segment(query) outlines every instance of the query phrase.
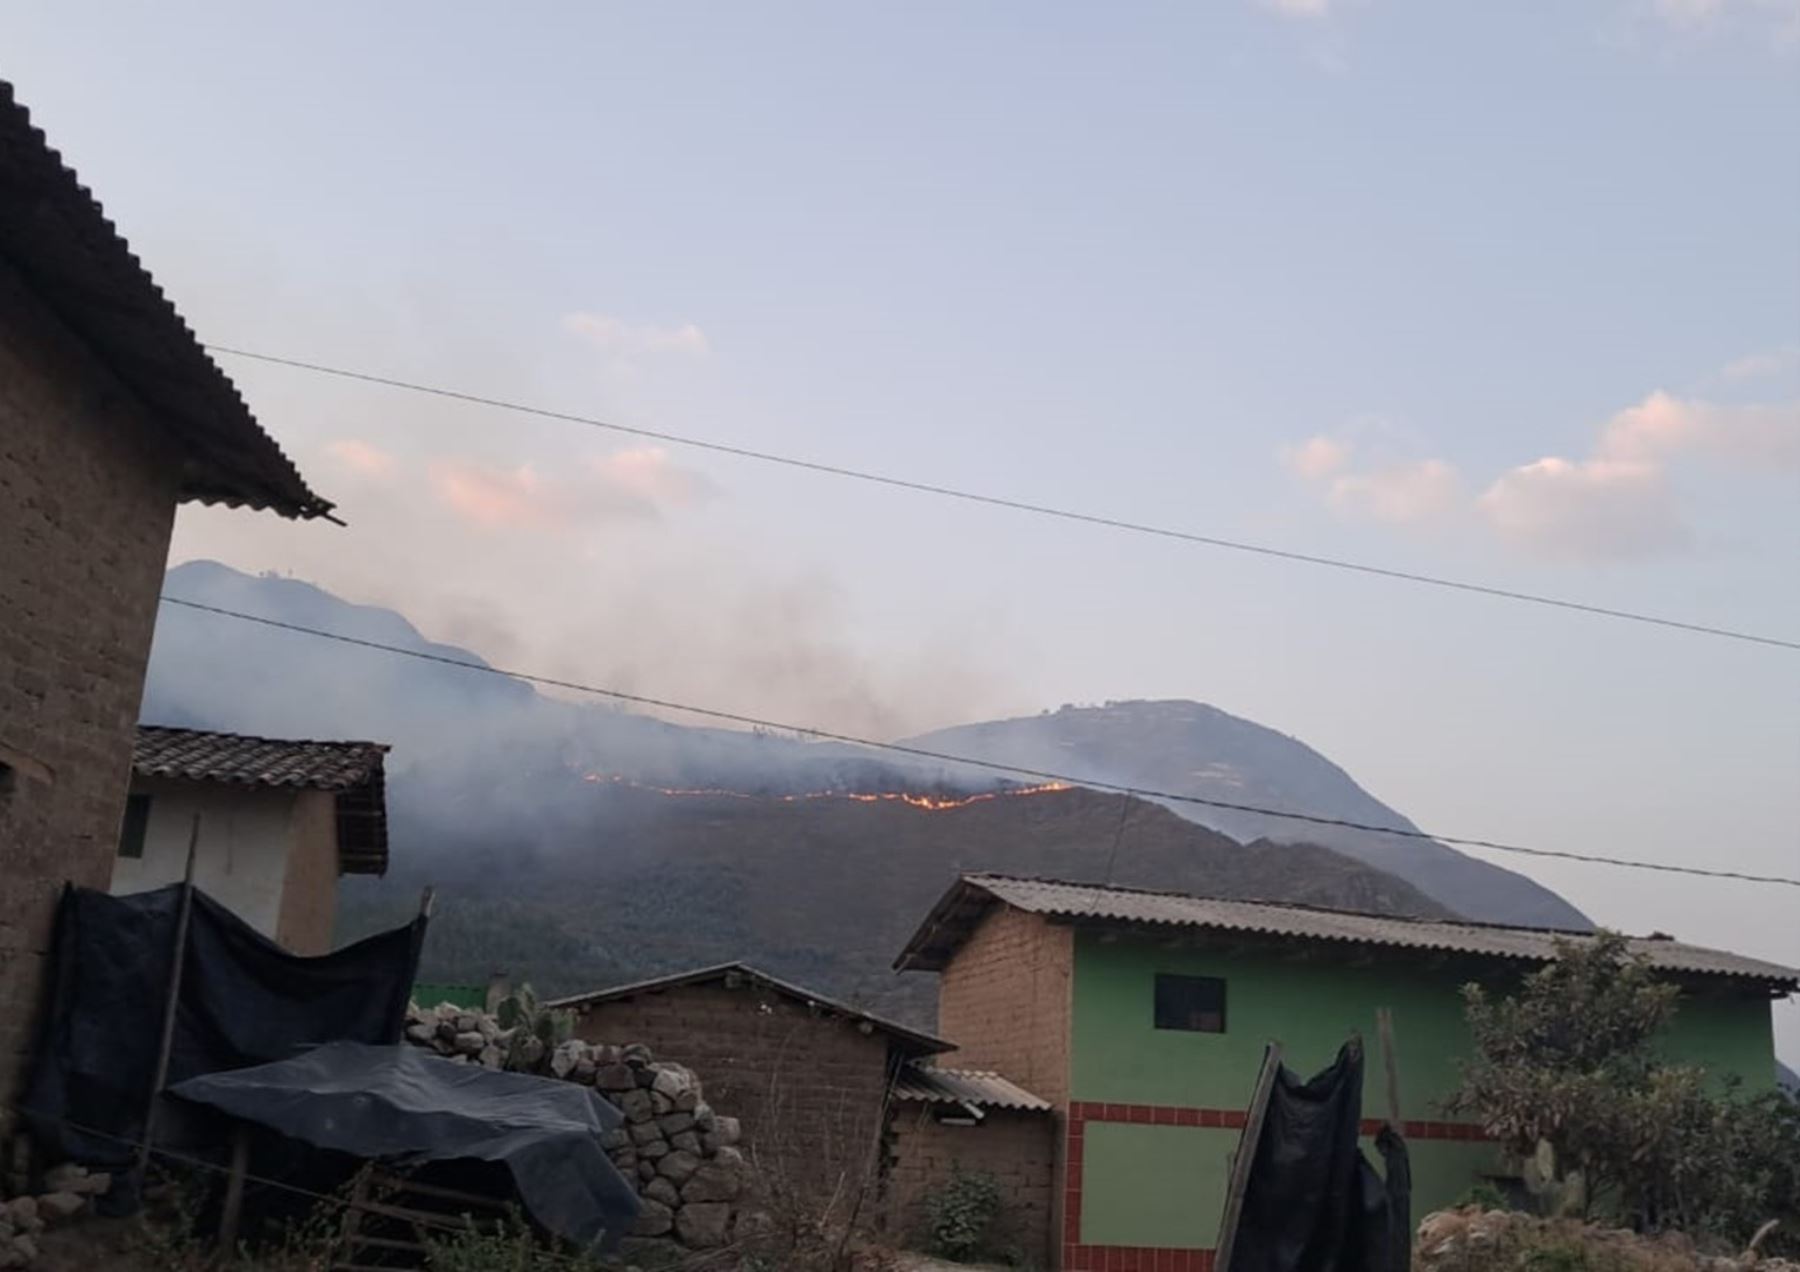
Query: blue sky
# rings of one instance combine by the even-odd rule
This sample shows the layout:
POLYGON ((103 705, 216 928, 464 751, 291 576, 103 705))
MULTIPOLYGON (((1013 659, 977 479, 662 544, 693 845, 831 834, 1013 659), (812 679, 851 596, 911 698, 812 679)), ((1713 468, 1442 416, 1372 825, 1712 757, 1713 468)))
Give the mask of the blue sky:
MULTIPOLYGON (((1003 5, 313 6, 12 4, 0 18, 7 76, 205 339, 1118 516, 1800 638, 1800 162, 1800 5, 1793 0, 1632 0, 1472 6, 1378 0, 1221 0, 1207 5, 1003 5)), ((357 599, 389 604, 499 662, 795 720, 886 734, 1068 701, 1148 696, 1201 698, 1306 739, 1428 828, 1579 850, 1786 873, 1800 871, 1800 695, 1793 655, 975 509, 222 359, 263 420, 352 524, 347 531, 203 509, 182 513, 175 553, 297 573, 357 599)), ((1800 961, 1799 893, 1560 866, 1531 871, 1605 921, 1800 961)), ((1787 1053, 1800 1053, 1800 1011, 1781 1021, 1787 1053)))

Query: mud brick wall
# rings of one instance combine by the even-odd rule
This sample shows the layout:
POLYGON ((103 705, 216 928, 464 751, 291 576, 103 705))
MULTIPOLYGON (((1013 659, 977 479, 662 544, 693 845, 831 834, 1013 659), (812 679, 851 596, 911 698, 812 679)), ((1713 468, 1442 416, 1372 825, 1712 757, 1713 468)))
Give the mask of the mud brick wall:
POLYGON ((56 896, 65 880, 103 889, 108 883, 129 780, 132 744, 179 486, 176 455, 125 389, 30 294, 10 268, 0 261, 0 707, 0 1100, 12 1100, 32 1032, 56 896))
POLYGON ((1002 1201, 993 1241, 996 1250, 1015 1250, 1030 1267, 1050 1267, 1055 1171, 1055 1120, 1049 1113, 989 1108, 979 1125, 955 1125, 938 1122, 935 1107, 914 1102, 896 1103, 890 1122, 884 1217, 888 1231, 900 1242, 916 1248, 926 1228, 926 1199, 949 1183, 955 1166, 966 1173, 985 1172, 998 1181, 1002 1201))
POLYGON ((593 1042, 642 1041, 660 1055, 674 1055, 705 1076, 707 1100, 718 1113, 739 1119, 746 1153, 759 1174, 773 1171, 800 1188, 853 1190, 872 1177, 879 1160, 879 1137, 890 1062, 888 1037, 834 1013, 822 1012, 748 981, 732 988, 722 983, 684 985, 579 1007, 575 1036, 593 1042))
POLYGON ((994 1070, 1061 1108, 1067 1105, 1069 1086, 1069 1033, 1073 958, 1072 929, 1008 907, 991 912, 940 975, 937 1033, 958 1048, 948 1062, 957 1068, 994 1070))

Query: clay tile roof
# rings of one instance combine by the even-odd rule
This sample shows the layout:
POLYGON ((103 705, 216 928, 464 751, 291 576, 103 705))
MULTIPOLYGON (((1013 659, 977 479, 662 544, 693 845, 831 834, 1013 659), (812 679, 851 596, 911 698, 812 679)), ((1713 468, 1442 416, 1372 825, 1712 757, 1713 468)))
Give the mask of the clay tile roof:
POLYGON ((731 962, 565 997, 545 1005, 562 1009, 577 1008, 649 993, 657 993, 688 985, 733 982, 760 986, 821 1012, 839 1016, 886 1034, 908 1052, 916 1054, 938 1053, 954 1049, 951 1043, 877 1015, 840 1002, 740 962, 731 962))
POLYGON ((1050 1102, 1025 1090, 993 1071, 942 1068, 911 1061, 901 1069, 896 1078, 893 1093, 898 1100, 1030 1111, 1046 1111, 1052 1108, 1050 1102))
MULTIPOLYGON (((1588 934, 1467 922, 1382 916, 1295 905, 1228 900, 1177 893, 990 874, 964 875, 937 904, 894 964, 904 970, 940 970, 989 909, 1000 904, 1060 921, 1206 929, 1309 942, 1349 944, 1542 963, 1557 958, 1557 942, 1589 939, 1588 934)), ((1800 970, 1731 953, 1660 938, 1632 938, 1629 948, 1661 972, 1741 978, 1759 982, 1777 994, 1800 989, 1800 970)))
POLYGON ((337 793, 340 868, 346 873, 384 874, 388 861, 384 763, 389 747, 375 742, 288 740, 161 726, 139 725, 134 749, 133 770, 138 776, 280 788, 313 789, 337 793))
POLYGON ((15 99, 12 85, 0 79, 0 256, 32 292, 150 412, 183 454, 181 498, 270 509, 292 518, 328 515, 332 505, 311 491, 293 464, 261 428, 231 382, 215 364, 99 206, 15 99))

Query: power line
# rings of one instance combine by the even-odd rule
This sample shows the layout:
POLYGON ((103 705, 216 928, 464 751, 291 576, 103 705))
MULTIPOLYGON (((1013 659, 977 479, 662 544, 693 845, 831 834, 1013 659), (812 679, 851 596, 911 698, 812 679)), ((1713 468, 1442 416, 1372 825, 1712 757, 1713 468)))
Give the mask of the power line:
POLYGON ((899 489, 1094 526, 1394 580, 1790 650, 1800 652, 1800 640, 1796 640, 1364 563, 1079 511, 609 421, 401 379, 209 343, 208 351, 316 373, 625 434, 647 439, 899 489))
POLYGON ((820 728, 798 725, 558 678, 516 671, 340 633, 163 594, 164 603, 358 647, 601 697, 637 706, 676 711, 725 722, 770 729, 954 765, 963 765, 1013 776, 1116 792, 1144 799, 1173 802, 1292 821, 1527 856, 1567 860, 1658 872, 1800 887, 1800 878, 1762 875, 1532 847, 1480 839, 1437 834, 1147 788, 947 753, 897 742, 884 742, 820 728))

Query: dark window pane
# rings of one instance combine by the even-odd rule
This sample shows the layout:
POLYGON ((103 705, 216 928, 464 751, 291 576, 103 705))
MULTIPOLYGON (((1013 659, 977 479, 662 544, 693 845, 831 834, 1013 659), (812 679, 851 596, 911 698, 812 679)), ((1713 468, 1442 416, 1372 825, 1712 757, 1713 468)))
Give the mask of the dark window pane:
POLYGON ((1225 980, 1218 978, 1158 974, 1155 978, 1154 1028, 1215 1033, 1224 1033, 1226 1026, 1226 1001, 1225 980))
POLYGON ((144 851, 151 796, 144 794, 134 794, 129 796, 121 830, 118 855, 123 858, 142 858, 144 851))

